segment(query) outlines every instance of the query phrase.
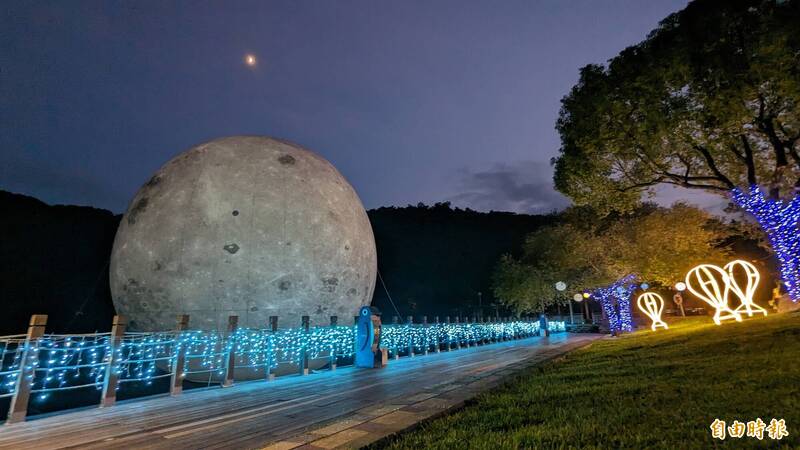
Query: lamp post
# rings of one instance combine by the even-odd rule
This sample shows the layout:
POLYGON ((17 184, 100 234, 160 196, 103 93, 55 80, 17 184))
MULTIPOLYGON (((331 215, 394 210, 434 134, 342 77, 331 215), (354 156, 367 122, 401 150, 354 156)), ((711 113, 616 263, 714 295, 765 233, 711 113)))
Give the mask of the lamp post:
POLYGON ((686 284, 683 282, 677 282, 674 287, 676 291, 677 291, 673 297, 674 303, 678 305, 681 311, 682 317, 685 317, 685 313, 682 296, 681 292, 686 289, 686 284))
MULTIPOLYGON (((555 285, 555 289, 559 292, 561 292, 565 291, 567 287, 566 283, 562 281, 558 281, 555 285)), ((570 324, 574 326, 574 321, 573 310, 572 301, 568 299, 569 310, 570 316, 570 324)))
POLYGON ((581 294, 577 294, 572 298, 579 302, 585 300, 584 305, 584 313, 586 320, 590 323, 594 323, 593 319, 589 305, 588 299, 590 298, 590 294, 587 291, 581 294), (580 299, 577 298, 580 297, 580 299))
MULTIPOLYGON (((575 294, 572 299, 574 301, 580 305, 581 301, 583 300, 583 296, 580 294, 575 294)), ((584 317, 584 322, 589 319, 588 318, 585 313, 581 315, 585 316, 584 317)))

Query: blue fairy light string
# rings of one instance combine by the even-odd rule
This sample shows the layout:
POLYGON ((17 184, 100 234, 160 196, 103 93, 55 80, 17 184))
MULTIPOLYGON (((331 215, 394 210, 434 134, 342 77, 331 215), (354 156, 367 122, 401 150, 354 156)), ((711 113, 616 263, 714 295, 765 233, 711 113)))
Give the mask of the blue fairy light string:
MULTIPOLYGON (((23 335, 0 337, 0 398, 14 395, 27 345, 26 371, 31 374, 23 381, 29 384, 34 400, 45 401, 53 392, 93 387, 101 391, 108 367, 118 378, 117 390, 125 383, 152 384, 155 379, 172 376, 174 364, 179 354, 184 353, 183 375, 204 373, 219 377, 225 373, 231 351, 235 355, 234 368, 249 368, 256 371, 270 371, 282 364, 297 364, 303 359, 328 358, 332 361, 354 357, 356 326, 324 326, 307 329, 295 328, 277 330, 241 328, 230 334, 211 331, 197 331, 138 333, 126 332, 116 345, 109 333, 74 335, 49 335, 27 342, 23 335)), ((454 323, 383 325, 381 346, 398 355, 412 349, 414 353, 474 344, 535 335, 539 332, 539 322, 516 321, 499 323, 454 323)), ((548 326, 551 331, 565 331, 565 322, 551 321, 548 326)))
POLYGON ((800 194, 789 200, 769 199, 759 187, 754 185, 750 187, 749 192, 737 188, 732 190, 732 199, 736 204, 755 218, 766 235, 779 261, 781 277, 787 293, 793 302, 800 302, 800 194))
POLYGON ((629 332, 633 330, 632 314, 630 300, 631 296, 636 288, 635 282, 638 277, 634 274, 630 274, 619 279, 613 283, 605 287, 596 289, 591 292, 591 296, 599 301, 607 318, 608 318, 610 331, 614 333, 625 332, 629 332))

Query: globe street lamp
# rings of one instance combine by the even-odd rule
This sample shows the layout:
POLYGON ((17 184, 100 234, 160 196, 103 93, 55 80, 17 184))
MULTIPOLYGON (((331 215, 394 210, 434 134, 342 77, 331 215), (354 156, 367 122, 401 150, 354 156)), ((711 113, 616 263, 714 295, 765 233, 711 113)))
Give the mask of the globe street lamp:
POLYGON ((683 291, 687 288, 686 284, 683 282, 679 282, 675 284, 674 288, 677 292, 673 296, 673 300, 675 304, 679 306, 681 313, 682 317, 685 317, 685 312, 684 307, 682 303, 683 301, 681 293, 683 291))
MULTIPOLYGON (((562 292, 566 290, 567 286, 565 282, 561 281, 558 281, 555 285, 555 287, 558 292, 562 292)), ((570 316, 570 324, 574 326, 574 321, 573 310, 572 301, 568 299, 569 310, 570 316)))
POLYGON ((573 300, 579 303, 583 301, 583 300, 587 300, 584 304, 584 310, 583 314, 585 321, 590 322, 592 321, 591 312, 590 312, 588 299, 590 298, 590 294, 585 292, 583 293, 577 293, 573 296, 573 300))

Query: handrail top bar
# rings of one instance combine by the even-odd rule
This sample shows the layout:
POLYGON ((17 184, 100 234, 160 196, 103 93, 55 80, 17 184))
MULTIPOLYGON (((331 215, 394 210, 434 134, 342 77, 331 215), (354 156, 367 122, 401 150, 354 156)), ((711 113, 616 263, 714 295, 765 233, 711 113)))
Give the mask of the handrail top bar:
MULTIPOLYGON (((381 324, 385 327, 442 328, 462 327, 468 325, 496 326, 507 325, 512 325, 516 323, 530 323, 530 321, 523 319, 506 322, 469 322, 447 323, 442 322, 414 323, 387 323, 381 324)), ((125 331, 124 336, 135 336, 176 335, 198 333, 213 335, 223 335, 227 333, 215 330, 193 329, 195 330, 168 330, 147 332, 125 331)), ((91 337, 110 337, 112 332, 96 332, 92 333, 77 333, 73 334, 51 333, 45 333, 40 339, 57 339, 91 337)), ((356 325, 317 325, 311 326, 309 330, 328 329, 353 329, 356 325)), ((275 333, 270 328, 238 327, 237 332, 252 332, 275 333)), ((0 336, 0 343, 7 341, 25 340, 26 334, 16 334, 0 336)), ((303 331, 303 327, 279 328, 276 333, 289 331, 303 331)))

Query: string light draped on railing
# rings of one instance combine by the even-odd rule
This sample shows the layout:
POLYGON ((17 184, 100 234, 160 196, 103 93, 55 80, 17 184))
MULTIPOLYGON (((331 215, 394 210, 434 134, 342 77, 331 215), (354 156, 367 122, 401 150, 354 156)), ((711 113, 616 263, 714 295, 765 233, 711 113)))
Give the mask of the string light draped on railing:
MULTIPOLYGON (((303 358, 311 359, 326 358, 333 362, 354 356, 356 330, 354 326, 331 325, 308 328, 270 329, 237 328, 232 334, 209 331, 178 331, 143 333, 126 332, 116 347, 110 333, 71 335, 46 334, 28 342, 24 335, 0 337, 0 350, 2 357, 0 368, 0 398, 13 396, 20 378, 21 361, 27 344, 27 371, 33 375, 22 381, 29 384, 33 401, 44 401, 54 392, 85 388, 101 390, 110 364, 110 373, 115 374, 118 380, 117 389, 126 384, 150 385, 157 379, 172 376, 177 360, 183 361, 181 374, 185 376, 204 373, 217 379, 228 369, 229 355, 234 354, 233 368, 268 372, 283 364, 299 364, 303 358)), ((539 332, 539 322, 511 321, 486 323, 383 324, 381 345, 395 355, 462 346, 532 336, 539 332)), ((565 331, 565 322, 551 321, 548 326, 551 331, 565 331)))
POLYGON ((20 370, 20 363, 25 341, 25 335, 14 335, 12 336, 6 336, 0 339, 0 378, 0 398, 11 397, 18 379, 20 370))

